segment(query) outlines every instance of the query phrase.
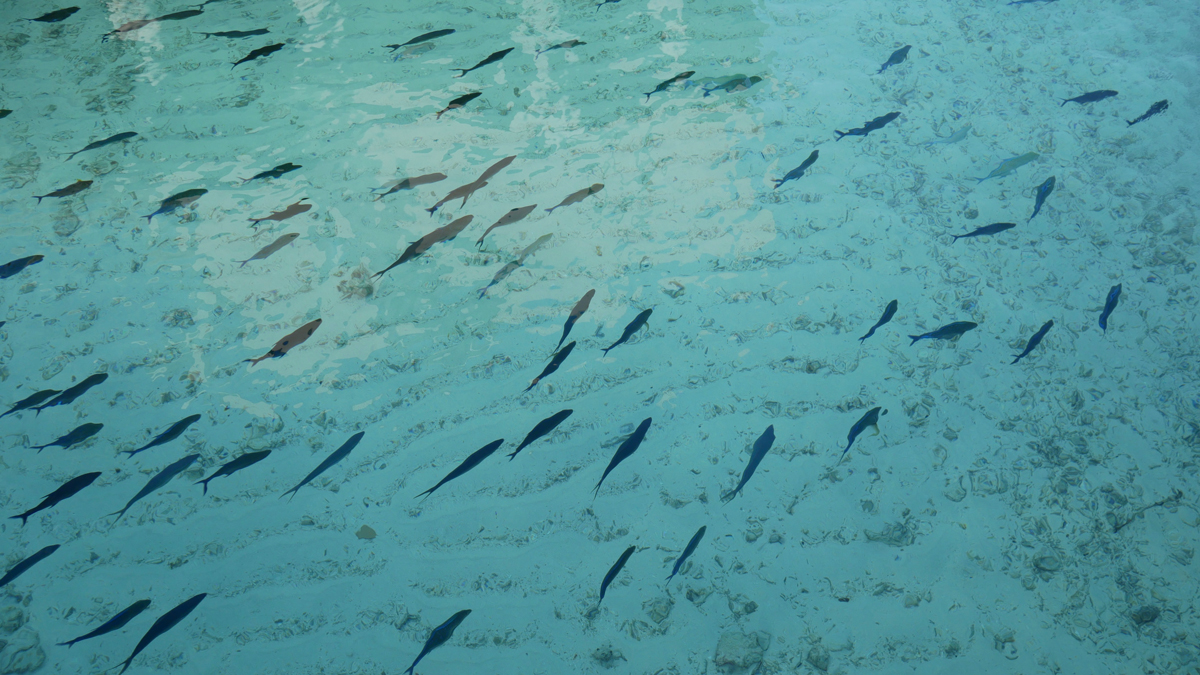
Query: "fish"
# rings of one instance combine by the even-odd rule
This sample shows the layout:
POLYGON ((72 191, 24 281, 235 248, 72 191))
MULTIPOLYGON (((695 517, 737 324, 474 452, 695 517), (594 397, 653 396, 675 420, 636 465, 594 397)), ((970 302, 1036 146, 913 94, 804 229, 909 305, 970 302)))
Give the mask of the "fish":
POLYGON ((268 220, 279 222, 308 211, 312 208, 312 205, 303 203, 308 198, 303 198, 288 206, 283 210, 262 218, 252 218, 248 220, 256 225, 260 222, 268 220))
POLYGON ((46 408, 54 407, 62 405, 68 405, 72 403, 80 396, 91 388, 102 383, 108 379, 107 373, 98 373, 88 377, 79 383, 65 390, 44 404, 40 405, 36 409, 38 413, 46 408))
POLYGON ((117 523, 128 509, 136 502, 168 484, 172 479, 189 468, 200 456, 199 454, 191 454, 169 465, 149 480, 145 486, 119 511, 108 514, 108 516, 116 515, 117 517, 113 524, 117 523))
POLYGON ((643 311, 636 316, 625 328, 620 338, 611 345, 603 350, 605 357, 611 349, 624 343, 638 330, 647 324, 648 319, 652 313, 652 308, 643 311))
POLYGON ((65 646, 72 647, 75 643, 103 635, 120 629, 145 610, 152 602, 148 599, 143 599, 135 602, 119 612, 99 627, 85 634, 71 640, 61 643, 57 643, 57 646, 65 646))
POLYGON ((29 266, 40 262, 44 259, 43 255, 38 254, 17 259, 4 264, 0 266, 0 279, 5 279, 14 276, 22 271, 29 266))
POLYGON ((242 184, 259 179, 272 178, 278 178, 285 174, 302 168, 302 165, 297 165, 289 162, 277 166, 271 169, 259 173, 247 179, 243 179, 242 184))
POLYGON ((565 198, 562 202, 550 208, 544 210, 548 213, 552 213, 555 209, 577 203, 589 196, 597 193, 604 188, 604 184, 596 183, 587 188, 582 189, 573 193, 565 198))
POLYGON ((442 173, 431 173, 425 175, 405 178, 390 185, 377 190, 388 189, 383 194, 377 195, 375 201, 379 201, 386 196, 402 190, 407 190, 415 188, 421 185, 437 182, 444 180, 447 176, 442 173))
POLYGON ((27 19, 31 21, 47 23, 61 22, 81 9, 77 6, 64 8, 49 12, 33 19, 27 19))
POLYGON ((526 258, 531 255, 553 238, 553 234, 544 234, 521 251, 516 262, 519 264, 523 264, 526 258))
POLYGON ((133 31, 154 23, 154 19, 143 19, 128 22, 108 33, 104 34, 101 38, 102 42, 107 42, 109 37, 120 34, 133 31))
POLYGON ((479 299, 483 298, 489 289, 499 283, 511 273, 521 266, 520 261, 511 261, 501 268, 494 276, 490 283, 483 288, 479 289, 479 299))
POLYGON ((397 44, 385 45, 384 47, 390 49, 393 53, 398 49, 446 36, 454 33, 456 29, 441 29, 422 34, 403 43, 397 44))
POLYGON ((435 49, 436 45, 432 43, 424 43, 405 48, 402 52, 397 53, 393 58, 393 62, 397 62, 402 59, 414 58, 435 49))
POLYGON ((750 479, 759 465, 774 443, 775 437, 773 425, 769 425, 760 437, 755 441, 748 464, 744 470, 737 486, 729 492, 721 496, 723 503, 727 503, 739 494, 750 479))
POLYGON ((1116 307, 1122 291, 1122 285, 1118 284, 1111 287, 1107 295, 1104 307, 1099 320, 1099 325, 1105 333, 1107 330, 1108 320, 1116 307))
POLYGON ((257 358, 244 360, 243 362, 250 362, 252 366, 265 359, 282 357, 292 349, 307 340, 321 324, 322 319, 317 319, 311 322, 307 323, 278 341, 265 355, 257 358))
POLYGON ((51 545, 43 548, 12 566, 0 579, 0 588, 2 588, 16 579, 36 564, 55 552, 61 545, 51 545))
POLYGON ((1051 176, 1037 188, 1035 204, 1035 209, 1029 219, 1030 222, 1040 211, 1046 199, 1054 190, 1056 183, 1055 177, 1051 176))
POLYGON ((598 12, 600 7, 607 4, 614 4, 620 2, 620 0, 603 0, 603 2, 598 3, 596 6, 598 12))
POLYGON ((153 22, 157 22, 183 20, 188 18, 192 18, 203 14, 203 9, 189 9, 165 15, 152 19, 153 22))
POLYGON ((564 325, 562 334, 559 342, 555 349, 557 350, 567 338, 572 328, 579 319, 588 309, 591 301, 595 294, 595 289, 589 289, 583 296, 573 307, 564 325))
POLYGON ((514 452, 508 455, 510 461, 523 449, 537 440, 549 434, 559 425, 573 414, 573 409, 564 409, 547 418, 540 421, 526 436, 521 442, 514 452))
POLYGON ((80 150, 69 154, 66 161, 70 161, 75 156, 80 153, 131 139, 139 134, 135 132, 122 132, 101 140, 90 143, 80 150))
POLYGON ((0 415, 0 418, 24 410, 33 408, 50 398, 60 393, 60 390, 55 390, 49 389, 39 391, 14 404, 12 408, 0 415))
POLYGON ((358 432, 352 436, 340 447, 332 453, 316 468, 311 472, 299 483, 294 487, 281 495, 280 499, 290 494, 293 498, 295 493, 302 487, 342 460, 352 451, 365 435, 365 432, 358 432))
POLYGON ((38 201, 38 205, 42 199, 50 197, 59 198, 76 194, 89 187, 93 184, 93 180, 85 180, 79 179, 74 183, 66 187, 59 189, 47 194, 39 196, 34 196, 38 201))
POLYGON ((487 444, 467 457, 463 462, 432 487, 421 493, 416 497, 426 497, 448 482, 463 475, 480 464, 484 460, 494 453, 504 442, 504 439, 497 439, 487 444))
POLYGON ((972 127, 972 126, 969 122, 958 130, 954 132, 949 136, 945 138, 938 138, 924 143, 925 146, 936 144, 951 144, 960 142, 966 138, 972 127))
POLYGON ((76 494, 83 489, 90 485, 100 476, 102 472, 91 472, 74 477, 44 497, 42 501, 36 506, 23 513, 10 517, 10 519, 21 519, 23 528, 29 516, 52 507, 76 494))
POLYGON ((1053 320, 1048 320, 1028 341, 1026 347, 1019 355, 1015 355, 1014 361, 1009 365, 1014 365, 1030 353, 1033 349, 1037 347, 1048 332, 1052 328, 1054 324, 1053 320))
POLYGON ((537 50, 535 54, 535 58, 546 52, 557 49, 567 49, 579 46, 586 45, 587 43, 576 39, 572 39, 546 48, 541 50, 537 50))
POLYGON ((393 268, 417 257, 428 250, 433 244, 454 239, 473 219, 473 215, 467 215, 429 233, 416 241, 411 242, 409 246, 396 261, 383 270, 373 275, 372 278, 380 277, 393 268))
POLYGON ((884 72, 888 67, 899 65, 905 61, 912 45, 907 45, 893 52, 885 63, 880 68, 877 74, 884 72))
POLYGON ((461 69, 455 68, 450 70, 459 70, 461 74, 453 77, 460 78, 474 70, 499 61, 515 48, 508 48, 493 53, 469 69, 461 69))
POLYGON ((816 162, 819 157, 819 151, 814 149, 807 159, 803 161, 800 165, 787 173, 783 179, 774 179, 775 185, 774 189, 778 189, 783 184, 790 180, 794 180, 803 176, 806 170, 812 166, 816 162))
POLYGON ((1083 94, 1074 98, 1064 99, 1060 106, 1064 106, 1068 102, 1075 102, 1080 104, 1097 102, 1118 95, 1118 92, 1113 90, 1098 90, 1083 94))
POLYGON ((523 393, 530 391, 535 386, 544 378, 555 372, 575 347, 576 342, 572 341, 560 350, 555 353, 540 375, 536 377, 523 393))
POLYGON ((1004 160, 990 173, 986 177, 976 179, 979 184, 990 178, 1006 176, 1018 168, 1039 158, 1039 154, 1031 152, 1004 160))
POLYGON ((467 200, 476 191, 486 186, 488 182, 481 182, 477 181, 459 187, 453 190, 431 208, 424 209, 432 215, 444 204, 455 199, 462 198, 463 201, 459 208, 464 207, 467 200))
POLYGON ((874 334, 876 330, 889 322, 894 316, 898 308, 898 300, 891 300, 886 306, 882 316, 870 329, 867 334, 859 338, 861 343, 874 334))
POLYGON ((455 630, 473 610, 467 609, 456 613, 449 619, 437 627, 431 632, 418 656, 406 671, 407 675, 412 675, 417 664, 434 649, 446 643, 452 636, 455 630))
POLYGON ((10 115, 13 111, 10 109, 0 109, 0 119, 2 119, 10 115))
POLYGON ((933 331, 919 335, 908 335, 911 340, 910 346, 923 339, 951 339, 956 338, 977 327, 977 323, 960 321, 951 323, 941 327, 933 331))
POLYGON ((131 457, 145 450, 165 444, 181 436, 192 424, 201 419, 201 414, 195 414, 184 418, 176 422, 170 427, 144 446, 132 451, 126 450, 121 452, 126 453, 131 457))
POLYGON ((445 108, 436 113, 435 119, 440 119, 441 115, 448 111, 461 108, 471 101, 481 95, 481 92, 471 92, 453 99, 445 108))
POLYGON ((733 78, 723 83, 716 86, 703 88, 704 93, 702 97, 708 97, 713 91, 722 90, 728 93, 738 92, 747 90, 754 85, 762 81, 763 78, 758 76, 751 76, 749 77, 743 77, 733 78))
POLYGON ((291 243, 300 236, 298 233, 287 233, 278 238, 277 240, 260 250, 249 259, 233 262, 241 262, 240 267, 244 267, 250 261, 265 259, 274 253, 291 243))
POLYGON ((199 189, 192 189, 177 193, 163 200, 159 208, 153 213, 145 217, 150 224, 153 217, 161 214, 170 213, 181 207, 189 204, 195 201, 208 192, 206 189, 197 188, 199 189))
POLYGON ((195 609, 206 596, 206 593, 201 593, 185 601, 158 618, 138 643, 130 656, 123 662, 123 666, 117 675, 123 675, 135 657, 140 653, 154 640, 164 634, 183 620, 195 609))
POLYGON ((880 415, 885 415, 889 412, 880 407, 876 407, 871 409, 860 418, 852 427, 847 437, 848 444, 840 456, 839 463, 853 444, 857 437, 870 426, 875 426, 878 432, 877 426, 880 415))
POLYGON ((485 183, 513 162, 517 156, 513 155, 500 159, 483 172, 480 177, 476 179, 475 184, 485 183))
POLYGON ((636 546, 631 545, 626 549, 615 563, 606 574, 602 583, 600 590, 600 597, 598 603, 603 600, 608 587, 632 555, 636 550, 636 546))
POLYGON ((693 536, 682 553, 677 559, 671 573, 666 580, 668 584, 681 569, 686 561, 694 551, 706 532, 706 526, 701 526, 697 532, 693 536))
POLYGON ((881 129, 886 125, 901 116, 899 112, 892 112, 887 114, 873 119, 865 124, 863 127, 843 132, 835 130, 839 142, 844 136, 853 135, 866 136, 872 131, 881 129))
POLYGON ((246 31, 233 31, 211 32, 200 32, 205 36, 204 40, 210 37, 217 37, 233 39, 237 39, 268 34, 270 31, 264 28, 246 31))
POLYGON ((643 94, 647 97, 647 103, 653 94, 664 91, 671 86, 682 83, 695 74, 695 71, 685 71, 674 76, 662 82, 651 92, 643 94))
POLYGON ((513 224, 523 219, 536 209, 537 204, 526 206, 513 208, 489 227, 477 241, 476 246, 482 247, 484 240, 489 233, 497 228, 513 224))
POLYGON ((230 476, 240 470, 249 467, 266 458, 271 452, 269 449, 264 451, 245 453, 224 464, 220 468, 207 478, 198 481, 193 484, 201 484, 204 486, 203 495, 207 494, 208 483, 215 478, 223 476, 230 476))
POLYGON ((968 238, 986 235, 994 235, 999 233, 1016 227, 1016 223, 995 223, 980 227, 968 233, 960 235, 952 235, 953 238, 952 243, 957 241, 958 238, 968 238))
POLYGON ((277 43, 252 50, 249 54, 233 64, 231 70, 237 67, 236 66, 246 62, 270 55, 282 49, 286 43, 277 43))
POLYGON ((1169 101, 1164 99, 1154 103, 1150 107, 1145 113, 1133 120, 1127 120, 1127 125, 1132 126, 1143 121, 1151 117, 1161 113, 1168 109, 1169 105, 1169 101))
POLYGON ((639 424, 632 434, 621 443, 602 475, 594 489, 594 499, 598 492, 603 482, 615 467, 634 453, 640 446, 652 422, 652 418, 648 417, 639 424))
POLYGON ((86 423, 77 427, 71 431, 50 443, 38 446, 32 446, 32 449, 36 449, 40 452, 42 449, 53 446, 60 446, 67 449, 90 438, 102 430, 104 424, 92 423, 86 423))

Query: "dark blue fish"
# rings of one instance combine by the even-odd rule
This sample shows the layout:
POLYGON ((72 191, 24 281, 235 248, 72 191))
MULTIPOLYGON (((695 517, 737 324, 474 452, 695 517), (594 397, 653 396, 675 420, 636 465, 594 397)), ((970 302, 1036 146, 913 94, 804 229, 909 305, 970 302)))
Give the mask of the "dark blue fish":
POLYGON ((686 561, 694 551, 706 532, 706 526, 701 526, 691 539, 675 563, 672 572, 666 580, 668 584, 674 576, 678 573, 686 561))
POLYGON ((1 418, 10 414, 24 410, 34 408, 48 399, 60 393, 60 390, 41 390, 16 403, 12 408, 0 415, 1 418))
POLYGON ((78 154, 84 152, 127 140, 137 136, 137 132, 122 132, 101 140, 90 143, 82 149, 69 154, 66 161, 68 161, 78 154))
POLYGON ((39 451, 45 448, 55 446, 60 446, 67 449, 92 437, 103 428, 103 424, 91 423, 85 423, 50 443, 38 446, 31 446, 39 451))
POLYGON ((993 235, 1016 227, 1015 223, 995 223, 980 227, 970 233, 959 235, 952 235, 953 239, 952 243, 957 241, 958 238, 968 238, 986 235, 993 235))
POLYGON ((179 208, 196 201, 200 197, 208 192, 206 189, 190 189, 173 195, 163 200, 159 208, 151 214, 145 217, 150 224, 153 217, 159 215, 173 212, 179 208))
POLYGON ((454 479, 463 475, 480 464, 484 460, 492 454, 503 444, 504 439, 497 439, 484 446, 470 455, 457 467, 448 474, 435 485, 429 489, 416 496, 419 497, 425 497, 431 494, 446 483, 454 479))
POLYGON ((614 4, 620 2, 620 0, 604 0, 596 5, 598 12, 600 7, 607 4, 614 4))
POLYGON ((600 595, 598 603, 603 600, 608 587, 626 563, 630 557, 636 550, 636 546, 629 546, 622 554, 605 576, 600 589, 600 595))
POLYGON ((857 437, 868 427, 875 426, 877 430, 878 420, 881 414, 885 415, 889 412, 879 407, 875 407, 870 410, 859 419, 852 427, 848 435, 848 444, 840 456, 839 463, 853 444, 857 437))
POLYGON ((236 66, 246 62, 270 55, 282 49, 286 43, 278 43, 252 50, 249 54, 233 64, 231 70, 237 67, 236 66))
POLYGON ((535 386, 544 378, 556 371, 575 347, 576 342, 572 341, 560 350, 555 353, 540 375, 535 378, 523 393, 530 391, 535 386))
POLYGON ((473 610, 467 609, 455 613, 452 617, 432 631, 420 653, 411 666, 405 671, 410 675, 421 660, 434 649, 448 641, 452 636, 455 630, 473 610))
POLYGON ((1068 102, 1075 102, 1081 104, 1095 102, 1116 96, 1119 92, 1112 90, 1099 90, 1097 91, 1089 92, 1073 98, 1064 99, 1060 107, 1064 106, 1068 102))
POLYGON ((270 178, 278 178, 288 173, 302 168, 302 165, 297 165, 289 162, 277 166, 269 170, 264 171, 257 174, 248 179, 244 179, 242 184, 256 180, 270 178))
POLYGON ((198 414, 194 414, 183 419, 175 423, 168 429, 160 434, 154 439, 147 444, 135 450, 121 452, 126 453, 131 457, 147 449, 168 443, 183 434, 190 425, 199 420, 202 416, 198 414))
POLYGON ((176 21, 194 17, 203 14, 202 4, 200 8, 185 10, 168 14, 152 19, 151 22, 176 21))
POLYGON ((207 487, 209 482, 214 479, 221 476, 229 476, 238 471, 248 467, 266 458, 271 452, 269 449, 264 451, 248 453, 243 454, 221 466, 219 469, 207 478, 198 481, 194 484, 203 484, 204 488, 203 494, 207 494, 207 487))
POLYGON ((457 70, 461 71, 459 75, 452 77, 459 78, 474 70, 499 61, 515 48, 508 48, 493 53, 480 62, 468 69, 461 69, 455 68, 450 70, 457 70))
POLYGON ((890 321, 896 313, 898 306, 898 300, 893 300, 887 304, 882 316, 870 329, 867 334, 859 338, 861 342, 870 337, 876 332, 876 330, 890 321))
POLYGON ((104 382, 108 377, 107 373, 98 373, 88 377, 79 383, 63 391, 46 403, 37 407, 36 409, 38 413, 47 408, 71 404, 79 397, 88 390, 93 387, 104 382))
POLYGON ((362 439, 365 432, 358 432, 351 437, 339 448, 332 453, 315 469, 311 472, 298 484, 293 488, 281 495, 281 498, 290 494, 294 497, 294 494, 302 487, 307 484, 328 469, 346 457, 362 439))
POLYGON ((789 180, 793 180, 802 177, 807 169, 813 165, 819 156, 819 152, 815 149, 805 161, 800 165, 787 173, 783 179, 778 179, 774 180, 776 189, 789 180))
POLYGON ((119 511, 108 514, 109 516, 116 515, 115 525, 132 505, 144 497, 163 487, 179 474, 189 468, 200 456, 199 454, 191 454, 169 465, 149 480, 145 486, 119 511))
POLYGON ((192 612, 206 596, 204 592, 185 601, 157 619, 151 627, 139 642, 128 659, 123 662, 123 666, 117 675, 122 675, 135 657, 149 645, 153 640, 162 635, 178 624, 192 612))
POLYGON ((1015 356, 1014 360, 1010 365, 1015 364, 1030 353, 1042 340, 1054 324, 1052 320, 1048 320, 1029 340, 1025 348, 1021 354, 1015 356))
POLYGON ((1117 284, 1110 288, 1104 307, 1099 320, 1099 324, 1102 330, 1106 332, 1109 318, 1111 314, 1116 307, 1122 291, 1122 284, 1117 284))
POLYGON ((36 506, 21 514, 9 518, 12 519, 21 518, 23 528, 29 516, 40 511, 51 508, 67 498, 73 496, 96 480, 102 472, 91 472, 71 479, 49 494, 36 506))
POLYGON ((911 48, 911 45, 906 45, 892 53, 888 60, 881 66, 877 74, 881 73, 891 66, 899 65, 904 62, 911 48))
POLYGON ((598 492, 603 482, 609 474, 616 466, 635 452, 643 441, 653 419, 649 417, 642 421, 632 434, 622 442, 606 468, 594 489, 594 499, 598 492))
POLYGON ((569 409, 565 409, 539 422, 527 435, 514 452, 508 455, 511 461, 522 449, 550 433, 559 425, 573 414, 573 410, 569 409))
POLYGON ((393 52, 399 49, 449 35, 454 33, 456 29, 442 29, 425 33, 413 38, 406 42, 401 44, 396 44, 386 45, 384 46, 393 52))
POLYGON ((1029 220, 1030 222, 1039 213, 1047 197, 1051 194, 1055 187, 1056 181, 1055 177, 1051 176, 1038 187, 1036 197, 1034 211, 1029 220))
POLYGON ((539 50, 535 54, 535 58, 546 52, 557 49, 569 49, 578 46, 586 45, 587 43, 576 39, 573 39, 539 50))
POLYGON ((873 119, 860 128, 852 129, 846 132, 835 130, 835 134, 837 134, 837 140, 849 135, 867 136, 872 131, 881 129, 889 123, 900 116, 900 112, 892 112, 887 114, 873 119))
POLYGON ((1152 104, 1148 110, 1140 116, 1132 120, 1127 120, 1128 126, 1132 126, 1143 121, 1168 109, 1169 105, 1169 101, 1164 99, 1152 104))
POLYGON ((753 447, 750 459, 737 486, 731 491, 721 496, 723 502, 727 503, 740 493, 772 446, 775 439, 773 425, 770 425, 756 441, 753 447))
POLYGON ((661 83, 651 92, 645 94, 648 102, 653 94, 661 92, 674 85, 683 83, 694 74, 695 71, 685 71, 661 83))
POLYGON ((576 304, 571 311, 564 325, 563 332, 556 349, 561 346, 569 334, 574 325, 582 315, 586 312, 595 293, 595 289, 590 289, 576 304))
POLYGON ((968 322, 954 322, 924 334, 907 336, 912 340, 910 346, 923 339, 951 339, 956 338, 968 331, 977 327, 978 323, 968 322))
POLYGON ((643 311, 636 316, 634 320, 629 323, 624 330, 622 336, 614 343, 603 350, 605 357, 611 349, 624 343, 638 330, 645 326, 654 309, 650 308, 643 311))
POLYGON ((16 564, 7 571, 0 580, 0 588, 2 588, 17 578, 36 564, 56 551, 60 545, 50 545, 29 556, 16 564))
POLYGON ((246 31, 200 32, 205 36, 204 40, 211 36, 233 39, 237 39, 268 34, 269 30, 264 28, 246 31))
POLYGON ((75 643, 103 635, 120 629, 146 609, 152 603, 149 599, 137 601, 119 612, 99 627, 83 635, 63 643, 58 643, 58 646, 65 646, 72 647, 75 643))
POLYGON ((44 255, 37 255, 29 256, 13 260, 0 266, 0 279, 5 279, 13 276, 19 273, 29 266, 40 262, 44 259, 44 255))
MULTIPOLYGON (((472 92, 458 97, 449 102, 447 106, 436 113, 435 119, 440 119, 441 115, 448 111, 462 108, 468 103, 481 95, 481 92, 472 92)), ((482 185, 470 184, 471 185, 461 187, 457 190, 470 187, 482 187, 482 185)), ((462 198, 464 206, 466 200, 474 190, 472 190, 462 198)), ((432 214, 439 207, 436 205, 430 209, 426 209, 432 214)))
POLYGON ((71 16, 81 8, 79 7, 68 7, 50 12, 33 19, 27 21, 43 22, 45 23, 60 22, 71 16))

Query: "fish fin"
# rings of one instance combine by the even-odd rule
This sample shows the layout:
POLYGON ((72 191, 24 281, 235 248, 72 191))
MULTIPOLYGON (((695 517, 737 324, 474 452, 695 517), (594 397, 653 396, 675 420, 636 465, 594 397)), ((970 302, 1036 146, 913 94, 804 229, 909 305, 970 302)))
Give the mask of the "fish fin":
POLYGON ((236 260, 233 262, 240 262, 241 264, 239 268, 239 269, 245 266, 251 259, 247 259, 247 260, 240 261, 236 261, 236 260))
POLYGON ((461 71, 461 74, 453 77, 458 78, 463 77, 468 71, 469 73, 469 69, 450 69, 453 70, 457 70, 461 71))
MULTIPOLYGON (((540 376, 539 378, 535 378, 531 384, 522 393, 525 393, 529 391, 537 385, 540 380, 540 376)), ((513 453, 514 455, 517 453, 513 453)))
POLYGON ((738 492, 737 488, 720 496, 723 504, 727 504, 736 496, 738 492))
POLYGON ((915 343, 921 339, 921 336, 908 335, 908 336, 912 341, 909 346, 915 345, 915 343))
POLYGON ((37 202, 40 206, 40 203, 44 197, 45 196, 33 196, 39 201, 37 202))
POLYGON ((152 221, 152 219, 154 214, 152 214, 145 217, 147 220, 149 225, 152 221))
POLYGON ((837 135, 837 140, 841 140, 841 138, 848 134, 835 130, 835 134, 837 135))
POLYGON ((1060 107, 1066 106, 1065 105, 1065 103, 1070 101, 1070 99, 1063 99, 1063 101, 1060 105, 1060 107))
POLYGON ((1014 365, 1018 362, 1020 361, 1021 357, 1020 355, 1014 355, 1014 361, 1011 362, 1010 365, 1014 365))
POLYGON ((22 521, 22 527, 24 527, 28 518, 28 514, 21 514, 10 517, 10 519, 15 519, 20 518, 22 521))
POLYGON ((210 478, 206 479, 203 479, 194 483, 195 484, 203 484, 203 494, 206 495, 207 493, 207 489, 208 481, 212 479, 210 478))

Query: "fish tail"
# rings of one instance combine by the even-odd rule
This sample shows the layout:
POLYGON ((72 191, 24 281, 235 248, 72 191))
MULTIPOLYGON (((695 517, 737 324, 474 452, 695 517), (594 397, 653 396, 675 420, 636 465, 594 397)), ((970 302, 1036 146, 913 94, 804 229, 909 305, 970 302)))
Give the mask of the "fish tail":
POLYGON ((203 495, 207 495, 207 488, 208 482, 212 479, 211 478, 203 479, 193 484, 203 484, 203 495))
POLYGON ((1014 361, 1011 362, 1010 365, 1013 365, 1020 361, 1021 357, 1020 355, 1014 355, 1014 361))
POLYGON ((916 342, 920 340, 922 336, 920 336, 908 335, 908 336, 912 341, 909 346, 915 345, 916 342))
POLYGON ((846 132, 841 132, 837 130, 835 130, 835 134, 837 135, 837 140, 841 140, 841 138, 848 134, 844 133, 846 132))
MULTIPOLYGON (((529 391, 537 385, 540 380, 540 377, 534 379, 528 388, 521 393, 525 393, 529 391)), ((517 453, 513 453, 514 455, 517 453)))
POLYGON ((149 225, 152 221, 152 219, 154 214, 152 214, 145 217, 147 220, 149 225))
POLYGON ((453 70, 457 70, 461 71, 460 75, 454 76, 452 77, 459 78, 460 78, 464 76, 468 71, 469 73, 469 69, 450 69, 453 70))
POLYGON ((43 196, 33 196, 39 201, 37 202, 40 206, 40 203, 43 198, 43 196))
POLYGON ((775 184, 775 185, 773 189, 778 189, 785 181, 786 183, 786 179, 772 179, 775 184))
POLYGON ((437 204, 433 207, 431 207, 425 210, 430 213, 431 216, 435 213, 438 208, 437 204))
POLYGON ((22 522, 22 527, 24 527, 28 518, 28 514, 22 514, 10 517, 10 519, 15 519, 20 518, 22 522))
POLYGON ((651 93, 645 93, 646 98, 646 102, 648 102, 653 92, 649 92, 651 93))
POLYGON ((736 487, 735 489, 723 494, 721 497, 722 502, 727 504, 736 496, 739 490, 736 487))
POLYGON ((1060 105, 1060 107, 1066 106, 1065 105, 1065 103, 1070 101, 1070 99, 1063 99, 1063 101, 1060 105))
POLYGON ((74 639, 69 641, 61 643, 57 643, 56 647, 57 646, 68 646, 68 648, 73 647, 73 645, 77 640, 78 639, 74 639))
POLYGON ((966 235, 952 235, 952 244, 956 242, 958 238, 959 238, 966 235))

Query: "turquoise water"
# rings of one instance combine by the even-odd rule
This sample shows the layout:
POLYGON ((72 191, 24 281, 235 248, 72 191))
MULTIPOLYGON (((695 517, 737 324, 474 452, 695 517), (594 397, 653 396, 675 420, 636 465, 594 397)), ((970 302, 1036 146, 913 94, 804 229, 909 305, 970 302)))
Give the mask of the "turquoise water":
POLYGON ((445 642, 421 658, 416 673, 1191 673, 1197 669, 1194 453, 1198 440, 1195 295, 1197 17, 1191 5, 1046 3, 518 2, 487 5, 223 0, 196 6, 114 1, 89 5, 55 23, 24 21, 60 8, 21 1, 5 5, 0 105, 0 183, 4 261, 44 257, 3 280, 3 405, 108 375, 69 403, 4 416, 3 506, 20 515, 74 477, 100 471, 91 484, 27 520, 4 519, 4 569, 59 545, 1 589, 0 672, 93 673, 122 665, 159 617, 188 613, 129 661, 129 673, 403 673, 452 615, 471 609, 445 642), (540 379, 577 301, 595 289, 556 371, 540 379), (143 598, 151 604, 122 628, 69 647, 56 645, 88 633, 143 598), (567 420, 508 460, 537 422, 569 408, 567 420), (768 426, 776 437, 738 495, 727 502, 768 426), (501 438, 493 455, 420 498, 471 455, 501 438), (104 427, 75 446, 36 449, 87 423, 104 427), (955 321, 979 324, 956 339, 908 340, 955 321), (465 201, 437 202, 512 156, 465 201), (270 450, 259 462, 197 486, 230 460, 270 450), (179 474, 114 516, 157 474, 174 465, 179 474), (201 416, 176 438, 132 454, 190 415, 201 416), (361 442, 296 491, 283 497, 361 432, 361 442), (843 455, 852 426, 877 406, 883 410, 843 455), (1122 285, 1106 331, 1098 323, 1110 287, 1122 285), (674 563, 701 525, 706 532, 669 584, 674 563), (895 111, 899 116, 864 135, 837 136, 895 111), (995 235, 951 239, 994 222, 1016 225, 995 235), (605 354, 643 309, 649 324, 605 354), (440 230, 410 259, 377 277, 415 242, 440 230), (526 217, 481 235, 512 210, 537 204, 526 217), (399 180, 432 174, 446 177, 386 194, 399 180), (1014 365, 1031 336, 1051 319, 1044 341, 1014 365), (394 50, 386 47, 444 28, 455 32, 394 50), (1087 104, 1062 100, 1103 89, 1119 93, 1087 104), (320 318, 312 335, 286 346, 279 341, 320 318), (894 299, 895 317, 859 342, 894 299), (606 573, 635 546, 598 603, 606 573), (125 131, 137 136, 68 155, 125 131), (802 176, 775 186, 817 150, 802 176), (1038 186, 1055 184, 1034 218, 1038 186), (1160 99, 1167 110, 1129 126, 1160 99), (616 452, 637 448, 602 479, 616 452), (35 199, 90 179, 77 193, 35 199), (473 216, 453 240, 442 230, 473 216), (497 62, 455 75, 510 47, 497 62), (246 38, 203 34, 264 29, 246 38), (279 50, 232 65, 269 44, 279 50))

